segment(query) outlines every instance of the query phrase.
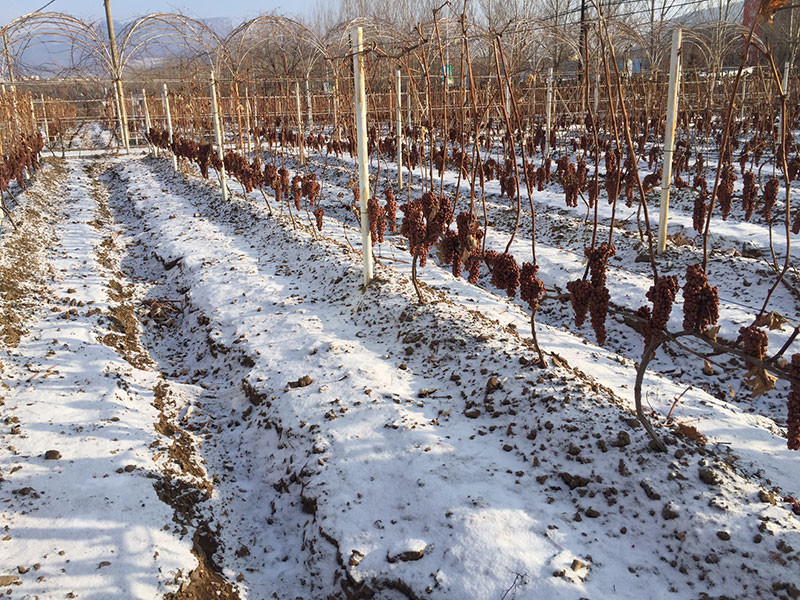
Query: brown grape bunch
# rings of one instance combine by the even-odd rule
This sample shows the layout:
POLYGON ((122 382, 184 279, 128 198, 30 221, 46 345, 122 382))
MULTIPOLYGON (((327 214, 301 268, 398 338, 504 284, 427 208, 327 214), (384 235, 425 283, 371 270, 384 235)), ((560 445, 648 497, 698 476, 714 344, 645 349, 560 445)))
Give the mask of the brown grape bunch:
POLYGON ((709 327, 717 323, 719 316, 719 305, 718 288, 710 285, 706 274, 698 263, 687 267, 686 274, 686 282, 683 287, 684 311, 683 328, 688 331, 704 331, 709 327))
MULTIPOLYGON (((800 384, 792 382, 791 384, 787 407, 788 411, 788 418, 787 445, 790 450, 800 450, 800 384)), ((795 353, 792 357, 789 372, 790 376, 796 379, 800 379, 800 353, 795 353)))
POLYGON ((755 325, 739 328, 739 333, 743 342, 744 351, 749 355, 759 360, 763 360, 766 356, 768 345, 768 335, 761 329, 755 325))
POLYGON ((581 279, 567 282, 567 290, 569 291, 571 303, 573 309, 575 322, 576 327, 581 327, 585 321, 588 311, 589 304, 593 289, 591 282, 581 279))
POLYGON ((535 314, 539 308, 540 300, 545 290, 544 284, 538 277, 539 266, 528 262, 524 262, 520 274, 520 293, 521 299, 527 303, 533 314, 535 314))

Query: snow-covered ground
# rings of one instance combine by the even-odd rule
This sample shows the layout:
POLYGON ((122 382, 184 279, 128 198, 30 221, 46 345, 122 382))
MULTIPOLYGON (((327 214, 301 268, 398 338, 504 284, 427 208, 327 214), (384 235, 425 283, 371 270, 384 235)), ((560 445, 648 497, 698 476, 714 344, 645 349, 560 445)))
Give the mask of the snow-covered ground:
MULTIPOLYGON (((432 598, 792 598, 800 594, 800 522, 786 498, 800 493, 797 458, 785 450, 785 432, 763 404, 754 413, 696 387, 681 399, 676 419, 704 433, 706 442, 664 428, 669 454, 655 453, 631 409, 635 351, 641 341, 617 339, 605 349, 566 328, 560 309, 541 316, 540 339, 552 366, 535 368, 523 306, 499 295, 485 281, 474 287, 431 262, 422 272, 427 304, 417 304, 400 239, 381 246, 375 284, 362 291, 358 237, 346 209, 336 207, 344 184, 338 175, 327 184, 324 236, 269 216, 259 193, 222 205, 216 186, 191 174, 174 174, 166 161, 129 157, 50 161, 21 199, 22 231, 5 230, 0 251, 3 324, 13 324, 1 347, 4 429, 0 446, 0 499, 5 528, 0 546, 0 584, 16 598, 146 598, 432 598), (19 255, 30 257, 20 271, 19 255)), ((576 268, 580 239, 568 230, 561 256, 554 236, 542 241, 543 278, 548 287, 562 287, 576 268)), ((663 416, 685 385, 686 358, 671 375, 663 358, 647 379, 650 405, 663 416)), ((625 260, 609 276, 619 302, 642 303, 646 278, 625 260)), ((498 247, 507 239, 499 206, 489 240, 498 247)), ((734 328, 737 310, 731 302, 722 318, 734 328)), ((783 310, 796 310, 788 293, 776 298, 783 310)), ((623 324, 610 324, 612 335, 622 339, 623 324)), ((675 255, 676 270, 689 259, 675 255)))

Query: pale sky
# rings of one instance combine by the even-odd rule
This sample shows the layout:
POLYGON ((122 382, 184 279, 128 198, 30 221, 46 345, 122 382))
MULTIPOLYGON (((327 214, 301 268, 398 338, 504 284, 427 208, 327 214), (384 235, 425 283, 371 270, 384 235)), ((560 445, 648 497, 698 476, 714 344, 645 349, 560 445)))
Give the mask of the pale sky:
MULTIPOLYGON (((155 12, 180 12, 196 18, 229 17, 235 24, 265 12, 275 12, 287 16, 301 16, 314 6, 314 0, 236 0, 225 2, 218 0, 111 0, 112 13, 115 21, 126 21, 134 17, 155 12)), ((68 13, 85 20, 97 20, 104 19, 103 0, 55 0, 44 10, 68 13)), ((42 8, 49 0, 0 0, 0 24, 4 24, 15 18, 42 8)))

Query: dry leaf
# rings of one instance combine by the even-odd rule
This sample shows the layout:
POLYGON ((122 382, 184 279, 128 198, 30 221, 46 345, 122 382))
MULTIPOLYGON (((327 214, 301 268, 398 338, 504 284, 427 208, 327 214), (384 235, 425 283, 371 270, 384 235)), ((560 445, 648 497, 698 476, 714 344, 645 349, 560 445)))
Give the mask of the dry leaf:
POLYGON ((758 327, 766 326, 771 330, 778 330, 783 331, 783 325, 789 322, 784 316, 772 310, 769 314, 762 315, 755 320, 754 325, 758 327))
POLYGON ((712 365, 711 364, 708 360, 704 360, 704 365, 702 370, 704 374, 709 376, 714 374, 714 370, 712 365))
POLYGON ((751 397, 755 398, 775 388, 777 377, 770 374, 762 367, 756 366, 752 366, 745 376, 745 383, 751 390, 751 397))
POLYGON ((721 328, 720 326, 710 327, 701 333, 705 336, 705 337, 714 342, 718 341, 717 340, 717 336, 721 328))
POLYGON ((788 6, 788 0, 762 0, 758 13, 767 23, 772 23, 774 15, 780 10, 788 6))

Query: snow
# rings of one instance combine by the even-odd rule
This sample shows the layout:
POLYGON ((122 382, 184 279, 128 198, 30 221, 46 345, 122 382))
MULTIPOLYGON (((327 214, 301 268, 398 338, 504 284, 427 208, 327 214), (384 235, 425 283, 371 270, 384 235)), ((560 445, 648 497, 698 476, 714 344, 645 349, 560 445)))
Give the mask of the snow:
MULTIPOLYGON (((529 317, 518 302, 455 278, 432 260, 420 273, 429 302, 418 306, 401 240, 392 237, 378 250, 377 282, 362 291, 358 239, 344 209, 326 206, 324 237, 269 216, 258 193, 222 205, 215 184, 172 172, 168 162, 134 157, 67 160, 67 174, 46 192, 66 198, 45 217, 47 299, 32 311, 29 329, 17 348, 4 348, 5 413, 19 417, 20 435, 4 434, 0 453, 3 511, 9 525, 0 574, 39 562, 41 570, 19 575, 21 595, 61 598, 67 589, 81 596, 155 598, 176 587, 199 562, 193 549, 194 530, 210 532, 219 546, 213 560, 241 598, 319 598, 370 590, 379 598, 615 598, 720 596, 771 597, 774 584, 795 583, 800 531, 784 495, 797 495, 800 472, 779 425, 761 411, 752 414, 697 387, 684 395, 678 414, 710 439, 705 446, 664 430, 670 454, 657 454, 631 412, 635 346, 624 341, 620 324, 609 324, 616 346, 603 348, 560 325, 558 314, 543 314, 538 339, 554 364, 545 370, 530 366, 529 317), (184 514, 159 499, 153 483, 171 478, 213 488, 184 514), (120 305, 133 307, 136 344, 116 349, 100 343, 113 329, 109 314, 120 305), (26 485, 47 493, 35 499, 8 492, 26 485), (42 454, 55 447, 62 459, 44 462, 42 454), (166 322, 153 311, 154 302, 168 310, 166 322)), ((562 286, 582 265, 548 238, 539 248, 547 287, 562 286)), ((648 402, 662 416, 685 386, 680 376, 647 374, 648 402)), ((634 308, 647 290, 647 275, 620 266, 611 272, 612 293, 634 308)), ((733 304, 723 305, 724 328, 732 332, 739 317, 733 304)), ((489 244, 502 246, 502 219, 496 217, 489 244)), ((345 188, 332 176, 323 193, 330 199, 345 188)), ((523 259, 529 241, 521 237, 512 248, 523 259)))
MULTIPOLYGON (((20 348, 3 351, 6 387, 4 413, 17 419, 22 431, 19 435, 6 435, 0 451, 0 471, 3 476, 2 503, 6 536, 2 542, 4 571, 19 567, 29 571, 19 574, 26 597, 60 597, 69 592, 107 597, 159 597, 180 571, 194 565, 187 541, 171 534, 172 510, 158 499, 149 475, 154 467, 153 443, 159 441, 152 424, 158 419, 152 401, 157 374, 134 368, 112 348, 99 342, 104 330, 97 317, 86 316, 96 309, 105 313, 110 307, 107 284, 115 274, 95 261, 103 237, 86 223, 98 218, 96 204, 87 193, 86 178, 77 162, 62 185, 62 204, 48 206, 52 216, 64 219, 56 226, 47 258, 54 274, 34 322, 20 348), (45 460, 44 453, 55 449, 61 454, 58 460, 45 460)), ((31 192, 50 195, 59 191, 38 186, 31 192)))

